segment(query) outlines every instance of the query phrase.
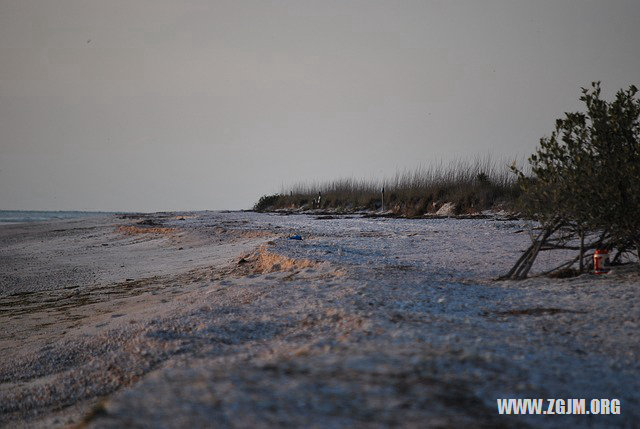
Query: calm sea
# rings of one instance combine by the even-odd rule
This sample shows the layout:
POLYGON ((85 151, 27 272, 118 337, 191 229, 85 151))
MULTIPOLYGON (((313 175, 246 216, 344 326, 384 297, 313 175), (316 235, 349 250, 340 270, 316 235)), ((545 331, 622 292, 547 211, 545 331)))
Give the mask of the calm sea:
POLYGON ((113 213, 107 212, 94 212, 72 211, 4 211, 0 210, 0 224, 12 223, 35 222, 45 221, 57 219, 70 219, 105 216, 113 213))

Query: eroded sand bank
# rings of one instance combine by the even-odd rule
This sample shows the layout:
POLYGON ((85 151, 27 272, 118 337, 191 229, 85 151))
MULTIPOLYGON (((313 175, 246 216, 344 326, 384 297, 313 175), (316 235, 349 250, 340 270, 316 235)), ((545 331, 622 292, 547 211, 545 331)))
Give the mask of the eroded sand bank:
POLYGON ((431 427, 529 424, 561 427, 574 422, 599 426, 628 426, 639 419, 640 287, 637 268, 625 267, 607 276, 583 276, 566 280, 532 279, 521 282, 496 282, 491 280, 506 270, 528 240, 522 223, 486 220, 419 220, 336 218, 204 212, 191 214, 172 213, 0 226, 0 355, 0 422, 6 425, 121 427, 130 424, 173 427, 200 425, 240 426, 408 426, 431 427), (623 406, 621 416, 576 417, 560 416, 498 417, 494 400, 503 397, 556 398, 620 398, 623 406), (303 235, 303 241, 286 239, 293 233, 303 235))

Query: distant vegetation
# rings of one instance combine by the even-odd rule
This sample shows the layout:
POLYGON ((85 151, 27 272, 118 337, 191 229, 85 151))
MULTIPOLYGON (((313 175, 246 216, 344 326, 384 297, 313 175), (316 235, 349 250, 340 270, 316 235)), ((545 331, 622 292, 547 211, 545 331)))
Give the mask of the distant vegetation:
POLYGON ((327 183, 297 185, 278 194, 263 196, 254 207, 255 211, 298 210, 322 210, 343 212, 378 211, 383 208, 381 191, 384 187, 384 209, 394 215, 409 217, 420 217, 426 214, 436 214, 444 206, 456 215, 475 214, 487 209, 505 209, 535 222, 537 233, 531 244, 504 278, 521 279, 527 276, 539 252, 559 249, 576 251, 575 257, 561 264, 549 272, 557 276, 570 276, 584 272, 589 266, 596 250, 607 251, 613 264, 640 258, 640 100, 635 86, 619 90, 611 102, 602 99, 600 83, 595 81, 589 89, 583 88, 580 99, 585 105, 585 112, 565 113, 564 117, 557 120, 551 136, 540 139, 540 145, 523 168, 489 158, 463 161, 401 173, 391 180, 364 180, 346 179, 327 183))
POLYGON ((396 215, 408 217, 418 217, 429 213, 434 214, 446 203, 452 203, 453 214, 475 214, 487 209, 511 208, 520 192, 516 182, 516 176, 510 171, 508 162, 495 161, 488 157, 471 161, 462 160, 407 172, 397 173, 394 178, 387 180, 368 180, 346 179, 320 184, 300 184, 273 195, 263 196, 253 208, 257 211, 295 210, 334 210, 339 212, 370 211, 380 211, 382 207, 382 191, 384 187, 384 209, 396 215))
POLYGON ((508 278, 525 278, 540 251, 557 249, 574 250, 576 254, 574 259, 564 262, 556 270, 583 272, 591 260, 596 249, 609 251, 613 263, 621 262, 625 256, 640 256, 640 102, 635 85, 625 90, 619 90, 611 102, 602 99, 600 83, 595 81, 590 89, 583 88, 580 100, 585 104, 585 112, 566 113, 564 118, 558 119, 552 135, 541 139, 539 149, 529 158, 530 174, 514 169, 518 176, 518 183, 523 191, 518 205, 522 214, 539 222, 541 226, 538 236, 506 276, 508 278))

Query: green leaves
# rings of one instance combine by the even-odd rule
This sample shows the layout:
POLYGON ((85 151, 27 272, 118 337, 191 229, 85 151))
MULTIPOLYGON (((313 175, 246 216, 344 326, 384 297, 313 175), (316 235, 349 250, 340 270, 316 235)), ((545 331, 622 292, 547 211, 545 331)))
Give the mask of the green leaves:
POLYGON ((527 177, 516 168, 512 167, 518 178, 518 182, 523 192, 519 207, 524 213, 545 225, 557 219, 574 226, 575 231, 610 231, 611 241, 607 246, 619 248, 637 246, 640 242, 640 103, 636 96, 638 89, 632 85, 626 90, 619 90, 611 102, 602 99, 600 82, 593 82, 590 88, 582 88, 581 100, 585 106, 585 112, 566 112, 564 117, 556 120, 554 130, 549 137, 542 138, 536 152, 529 157, 531 176, 527 177))

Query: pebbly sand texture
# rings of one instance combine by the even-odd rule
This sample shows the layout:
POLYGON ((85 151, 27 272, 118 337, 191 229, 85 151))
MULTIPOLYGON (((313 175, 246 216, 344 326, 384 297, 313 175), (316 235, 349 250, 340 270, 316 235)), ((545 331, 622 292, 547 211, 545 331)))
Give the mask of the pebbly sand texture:
MULTIPOLYGON (((524 222, 497 220, 412 220, 243 213, 198 212, 124 216, 0 226, 0 424, 7 427, 182 427, 205 426, 236 427, 484 427, 567 427, 634 427, 640 420, 640 273, 636 266, 624 266, 605 276, 584 275, 571 279, 532 278, 521 282, 499 282, 492 280, 508 269, 529 239, 524 222), (499 416, 495 398, 620 398, 621 416, 499 416), (286 239, 300 233, 302 241, 286 239)), ((541 257, 539 271, 554 262, 552 255, 541 257)))

